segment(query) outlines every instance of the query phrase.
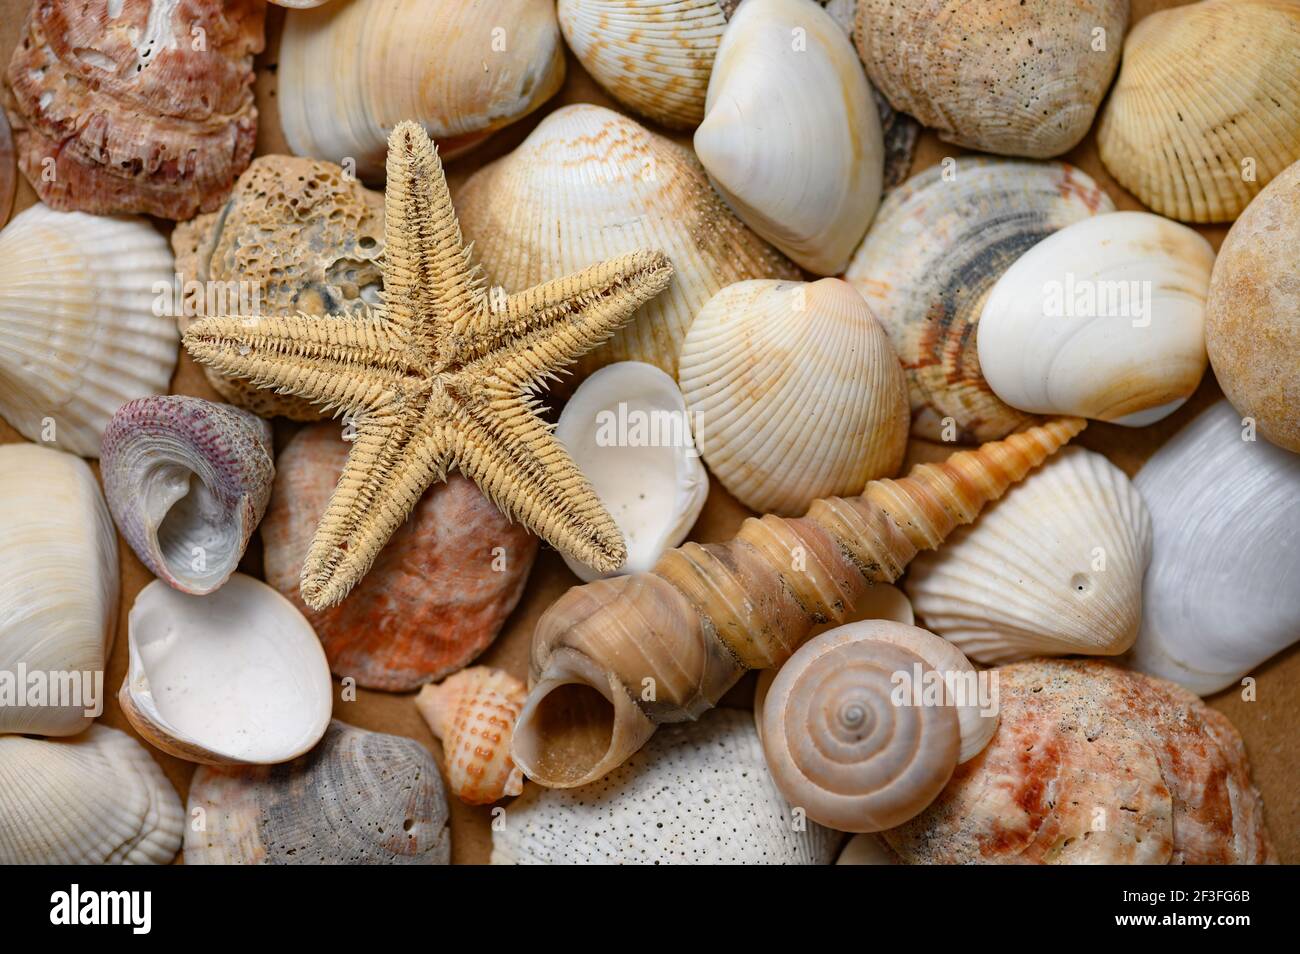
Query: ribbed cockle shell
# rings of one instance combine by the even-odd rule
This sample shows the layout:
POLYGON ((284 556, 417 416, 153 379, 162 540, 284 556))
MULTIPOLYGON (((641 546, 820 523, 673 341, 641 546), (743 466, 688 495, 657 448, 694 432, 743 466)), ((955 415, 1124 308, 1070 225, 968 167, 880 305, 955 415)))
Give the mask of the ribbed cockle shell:
POLYGON ((453 793, 467 804, 488 804, 506 796, 519 795, 523 788, 523 774, 514 764, 510 754, 510 746, 514 725, 527 694, 526 686, 521 680, 503 671, 483 666, 476 666, 458 672, 438 685, 426 685, 416 697, 416 704, 435 736, 442 740, 449 784, 453 793))

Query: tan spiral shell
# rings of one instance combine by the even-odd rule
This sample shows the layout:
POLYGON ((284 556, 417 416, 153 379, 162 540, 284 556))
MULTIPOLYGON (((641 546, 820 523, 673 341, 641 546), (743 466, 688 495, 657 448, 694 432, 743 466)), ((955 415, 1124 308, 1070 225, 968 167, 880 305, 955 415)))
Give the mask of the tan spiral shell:
POLYGON ((489 804, 503 797, 521 794, 523 787, 523 774, 514 764, 510 755, 510 744, 514 725, 526 697, 526 686, 521 680, 503 671, 484 666, 476 666, 458 672, 437 685, 426 685, 416 697, 416 705, 432 731, 443 743, 449 787, 456 796, 468 804, 489 804))

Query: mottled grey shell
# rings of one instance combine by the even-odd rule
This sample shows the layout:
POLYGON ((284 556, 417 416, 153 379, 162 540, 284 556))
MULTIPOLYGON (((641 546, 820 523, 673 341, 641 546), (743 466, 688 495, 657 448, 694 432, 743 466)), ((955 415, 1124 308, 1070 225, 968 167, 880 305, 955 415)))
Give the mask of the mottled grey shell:
POLYGON ((596 783, 574 789, 547 789, 533 784, 505 810, 502 829, 493 832, 493 864, 832 864, 843 835, 794 815, 768 772, 750 712, 717 708, 695 722, 664 725, 633 757, 596 783))
POLYGON ((190 821, 185 833, 184 860, 191 864, 448 864, 450 860, 449 809, 445 789, 435 762, 423 747, 411 739, 363 730, 334 720, 315 750, 287 764, 229 770, 201 765, 191 784, 187 809, 190 821))

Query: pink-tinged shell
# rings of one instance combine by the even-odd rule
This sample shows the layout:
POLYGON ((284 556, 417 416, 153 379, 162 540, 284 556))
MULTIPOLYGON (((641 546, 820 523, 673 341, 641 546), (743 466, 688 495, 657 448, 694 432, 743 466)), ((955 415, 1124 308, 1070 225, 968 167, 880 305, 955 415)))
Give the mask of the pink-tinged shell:
POLYGON ((262 50, 265 5, 257 0, 180 0, 169 6, 145 0, 44 0, 33 4, 6 74, 10 91, 5 102, 16 133, 19 166, 45 204, 60 210, 79 210, 98 214, 143 213, 180 220, 218 207, 252 156, 258 120, 253 95, 253 56, 262 50))
POLYGON ((889 844, 907 863, 1146 863, 1151 864, 1266 863, 1274 860, 1258 792, 1253 788, 1242 742, 1228 720, 1176 685, 1093 660, 1032 660, 999 669, 1000 729, 981 755, 959 767, 940 796, 918 817, 884 834, 889 844))
POLYGON ((7 222, 12 208, 16 186, 16 169, 14 143, 9 122, 4 112, 0 109, 0 228, 7 222))
POLYGON ((237 567, 250 538, 267 509, 275 473, 269 424, 244 410, 190 396, 164 395, 138 399, 121 406, 106 428, 101 447, 101 472, 108 504, 120 531, 144 565, 166 584, 189 594, 202 595, 217 590, 237 567))
POLYGON ((443 743, 448 781, 452 792, 466 804, 489 804, 504 797, 521 794, 524 776, 509 754, 514 725, 528 692, 523 681, 503 671, 484 666, 475 666, 456 673, 440 684, 424 686, 416 698, 416 705, 434 733, 443 743))
POLYGON ((317 525, 325 511, 350 447, 334 423, 322 423, 303 428, 281 452, 270 506, 262 526, 266 580, 303 611, 321 639, 335 675, 354 678, 363 687, 405 692, 465 667, 493 641, 521 595, 537 550, 537 540, 520 525, 510 523, 473 483, 456 473, 431 487, 379 555, 368 574, 341 604, 319 613, 304 607, 299 590, 301 568, 317 525))

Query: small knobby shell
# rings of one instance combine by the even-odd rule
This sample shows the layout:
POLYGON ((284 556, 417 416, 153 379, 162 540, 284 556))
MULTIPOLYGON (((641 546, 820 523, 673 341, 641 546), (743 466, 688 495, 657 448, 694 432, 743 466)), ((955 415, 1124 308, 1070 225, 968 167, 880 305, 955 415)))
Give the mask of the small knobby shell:
POLYGON ((439 684, 425 686, 416 697, 416 705, 435 736, 442 740, 449 786, 453 794, 468 804, 487 804, 522 793, 524 777, 511 758, 510 745, 514 724, 526 697, 527 689, 523 681, 503 671, 476 665, 458 672, 439 684))
POLYGON ((1214 259, 1213 248, 1200 234, 1185 226, 1146 212, 1116 212, 1082 220, 1048 237, 1017 259, 992 288, 982 309, 978 330, 979 362, 987 382, 1000 399, 1021 411, 1087 417, 1138 428, 1172 414, 1196 389, 1207 365, 1205 345, 1205 305, 1214 259))
POLYGON ((274 471, 269 424, 246 411, 190 396, 168 395, 138 399, 119 408, 105 431, 101 453, 101 471, 108 503, 119 529, 138 557, 160 579, 183 592, 200 595, 215 591, 234 572, 270 498, 274 471))
POLYGON ((184 857, 187 864, 351 864, 448 865, 450 858, 449 805, 435 762, 424 748, 409 738, 368 731, 333 720, 317 747, 291 763, 267 767, 227 768, 203 766, 195 773, 189 790, 188 815, 204 825, 190 824, 185 830, 184 857))
POLYGON ((769 280, 735 283, 713 296, 696 317, 683 344, 679 377, 702 455, 714 476, 742 503, 756 511, 800 516, 816 498, 857 494, 869 480, 895 474, 905 453, 908 427, 906 387, 902 369, 886 334, 860 295, 844 281, 828 278, 809 284, 769 280))
POLYGON ((918 814, 939 794, 959 763, 977 756, 997 728, 996 699, 980 699, 977 673, 957 648, 923 629, 887 620, 872 620, 837 627, 806 643, 780 668, 763 705, 763 746, 774 781, 794 807, 804 809, 810 819, 842 831, 875 832, 895 826, 918 814))

